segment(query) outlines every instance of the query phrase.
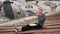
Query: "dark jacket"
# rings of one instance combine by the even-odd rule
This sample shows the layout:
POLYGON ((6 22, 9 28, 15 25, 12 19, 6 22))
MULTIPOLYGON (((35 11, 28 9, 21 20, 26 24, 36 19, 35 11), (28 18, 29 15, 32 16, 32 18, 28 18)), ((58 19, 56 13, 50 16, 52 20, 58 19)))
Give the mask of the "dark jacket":
POLYGON ((39 25, 43 26, 46 18, 46 17, 44 13, 42 15, 38 15, 38 25, 39 25))

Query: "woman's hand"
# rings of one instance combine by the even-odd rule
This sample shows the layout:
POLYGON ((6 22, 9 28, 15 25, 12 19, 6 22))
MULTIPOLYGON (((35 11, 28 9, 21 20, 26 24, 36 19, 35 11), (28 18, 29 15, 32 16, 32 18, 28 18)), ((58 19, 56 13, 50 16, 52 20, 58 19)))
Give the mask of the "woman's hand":
POLYGON ((42 14, 42 9, 38 9, 36 12, 37 16, 38 15, 42 14))

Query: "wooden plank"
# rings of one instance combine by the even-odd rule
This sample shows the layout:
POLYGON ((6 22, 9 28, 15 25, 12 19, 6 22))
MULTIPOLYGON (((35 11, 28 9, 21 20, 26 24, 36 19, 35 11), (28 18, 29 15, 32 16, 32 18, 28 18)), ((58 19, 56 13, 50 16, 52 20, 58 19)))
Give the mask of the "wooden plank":
POLYGON ((43 33, 46 32, 44 33, 48 32, 46 33, 51 32, 60 32, 60 29, 44 29, 46 30, 43 29, 41 30, 33 30, 22 32, 17 32, 20 33, 43 33))

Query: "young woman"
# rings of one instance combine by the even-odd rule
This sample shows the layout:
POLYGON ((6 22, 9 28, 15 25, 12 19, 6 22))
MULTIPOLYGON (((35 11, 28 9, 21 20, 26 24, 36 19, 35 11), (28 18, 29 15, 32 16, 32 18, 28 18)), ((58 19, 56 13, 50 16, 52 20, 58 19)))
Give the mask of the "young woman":
POLYGON ((23 29, 20 31, 25 31, 33 29, 38 29, 43 28, 44 23, 46 18, 45 14, 44 14, 42 9, 39 8, 36 12, 36 14, 38 17, 38 23, 33 24, 29 24, 21 28, 23 29), (34 25, 35 25, 35 26, 34 27, 34 25))
POLYGON ((45 14, 44 14, 42 9, 40 7, 36 12, 36 13, 38 17, 37 29, 42 28, 43 28, 44 23, 46 18, 45 14))

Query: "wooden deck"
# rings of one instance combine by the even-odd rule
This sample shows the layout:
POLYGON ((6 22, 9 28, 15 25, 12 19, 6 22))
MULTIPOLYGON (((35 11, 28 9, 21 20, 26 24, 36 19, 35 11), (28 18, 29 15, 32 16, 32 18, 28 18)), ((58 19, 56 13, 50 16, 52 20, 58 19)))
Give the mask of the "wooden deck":
MULTIPOLYGON (((33 30, 31 30, 23 32, 20 31, 17 33, 14 31, 12 26, 8 27, 8 26, 3 27, 5 26, 1 27, 0 28, 0 34, 60 34, 60 13, 56 14, 55 14, 51 16, 47 16, 44 27, 43 29, 33 30)), ((19 29, 22 29, 20 27, 19 25, 19 29)))

